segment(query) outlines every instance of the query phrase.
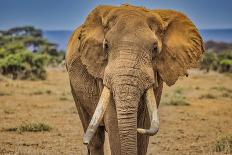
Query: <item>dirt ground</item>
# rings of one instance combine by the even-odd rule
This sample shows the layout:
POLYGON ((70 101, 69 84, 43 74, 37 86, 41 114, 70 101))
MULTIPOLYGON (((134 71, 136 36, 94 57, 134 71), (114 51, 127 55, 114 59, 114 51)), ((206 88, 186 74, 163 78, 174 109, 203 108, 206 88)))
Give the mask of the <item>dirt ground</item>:
MULTIPOLYGON (((22 81, 18 80, 14 81, 3 78, 0 79, 0 154, 21 154, 35 155, 39 154, 58 155, 73 155, 75 154, 80 155, 86 153, 86 148, 82 143, 83 130, 70 92, 68 78, 66 72, 58 69, 48 70, 48 78, 44 81, 22 81), (28 123, 44 123, 52 127, 52 131, 36 132, 10 132, 5 130, 9 128, 13 128, 28 123)), ((148 155, 170 155, 221 154, 214 151, 214 144, 218 138, 232 134, 232 76, 214 73, 205 74, 196 70, 191 72, 190 76, 179 80, 175 86, 169 87, 165 86, 162 98, 162 103, 159 109, 161 122, 159 134, 151 138, 148 150, 148 155), (187 105, 171 105, 165 103, 165 99, 170 97, 171 93, 176 93, 182 96, 187 105)), ((108 146, 106 143, 106 154, 109 154, 108 146)))

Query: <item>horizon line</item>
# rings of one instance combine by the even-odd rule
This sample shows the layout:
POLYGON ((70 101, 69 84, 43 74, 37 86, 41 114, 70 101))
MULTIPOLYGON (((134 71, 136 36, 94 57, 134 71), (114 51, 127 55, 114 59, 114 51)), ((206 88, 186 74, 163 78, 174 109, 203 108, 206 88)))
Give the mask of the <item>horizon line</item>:
MULTIPOLYGON (((34 28, 39 29, 43 31, 74 31, 78 26, 72 29, 45 29, 41 28, 31 25, 30 25, 31 26, 36 27, 34 28)), ((232 30, 232 26, 231 28, 196 28, 201 31, 204 30, 232 30)), ((4 29, 0 28, 0 31, 6 31, 12 28, 19 27, 30 26, 26 25, 21 25, 23 26, 17 26, 6 29, 4 29)))
MULTIPOLYGON (((232 28, 198 28, 198 30, 232 30, 232 28)), ((69 29, 40 29, 43 31, 73 31, 76 29, 74 28, 73 30, 69 29)), ((1 30, 1 29, 0 28, 0 30, 1 30)))

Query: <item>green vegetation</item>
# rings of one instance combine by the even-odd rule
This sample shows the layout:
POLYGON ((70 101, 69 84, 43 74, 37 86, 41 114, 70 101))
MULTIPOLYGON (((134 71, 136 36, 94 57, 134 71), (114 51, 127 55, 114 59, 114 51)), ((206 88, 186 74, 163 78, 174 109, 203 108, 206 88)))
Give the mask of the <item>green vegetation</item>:
POLYGON ((6 114, 14 114, 14 111, 7 109, 6 109, 2 111, 6 114))
POLYGON ((222 152, 226 154, 231 154, 232 152, 232 135, 227 136, 223 137, 218 140, 217 141, 215 145, 215 148, 214 148, 216 152, 222 152))
POLYGON ((201 69, 205 69, 207 73, 208 72, 212 69, 212 70, 216 70, 217 69, 217 65, 218 59, 216 53, 210 52, 208 53, 204 53, 201 63, 201 69))
POLYGON ((205 52, 201 61, 201 69, 207 70, 205 71, 208 72, 211 70, 222 72, 222 73, 227 72, 232 72, 232 50, 227 50, 219 53, 211 51, 205 52))
POLYGON ((175 89, 172 93, 170 93, 169 97, 168 94, 165 98, 164 96, 164 101, 162 101, 162 104, 168 105, 181 106, 187 106, 191 104, 187 101, 186 97, 183 96, 183 88, 179 88, 175 89))
POLYGON ((218 91, 220 94, 221 92, 221 96, 227 98, 232 98, 232 94, 231 96, 232 92, 232 89, 227 88, 223 86, 219 86, 217 87, 213 87, 210 89, 218 91))
POLYGON ((10 96, 11 94, 7 92, 0 91, 0 96, 10 96))
POLYGON ((216 99, 218 97, 212 94, 209 93, 207 94, 202 95, 198 98, 201 99, 216 99))
POLYGON ((51 94, 53 92, 50 90, 46 90, 45 93, 47 94, 51 94))
POLYGON ((64 101, 68 100, 68 98, 64 96, 63 96, 59 98, 59 100, 64 101))
POLYGON ((31 91, 30 95, 38 95, 47 94, 49 95, 53 92, 51 90, 36 90, 32 92, 31 91))
POLYGON ((29 94, 32 95, 42 95, 44 92, 40 90, 37 90, 31 93, 29 94))
POLYGON ((228 98, 232 98, 232 89, 227 88, 223 86, 215 86, 210 88, 211 93, 207 93, 200 96, 199 99, 216 99, 220 97, 228 98))
POLYGON ((57 51, 57 45, 50 42, 43 38, 42 31, 33 27, 29 26, 23 27, 18 27, 10 29, 6 31, 1 31, 0 36, 0 73, 13 79, 45 79, 46 75, 45 66, 48 65, 56 65, 62 62, 64 58, 64 52, 57 51))
POLYGON ((227 98, 232 98, 232 97, 231 93, 224 92, 224 94, 223 92, 221 96, 227 98))
POLYGON ((15 127, 3 129, 3 131, 18 132, 20 133, 25 132, 35 132, 50 131, 52 129, 49 125, 42 123, 30 123, 26 124, 23 124, 17 127, 15 127))
POLYGON ((232 93, 232 89, 226 88, 223 86, 219 86, 218 87, 214 87, 210 88, 212 89, 225 92, 232 93))
POLYGON ((0 67, 2 71, 1 71, 3 75, 11 75, 13 79, 17 79, 17 78, 21 79, 25 79, 29 78, 33 79, 34 78, 45 79, 46 77, 46 72, 44 68, 45 64, 46 66, 47 57, 46 55, 40 54, 34 54, 28 51, 18 51, 18 53, 6 55, 3 59, 0 60, 0 67))

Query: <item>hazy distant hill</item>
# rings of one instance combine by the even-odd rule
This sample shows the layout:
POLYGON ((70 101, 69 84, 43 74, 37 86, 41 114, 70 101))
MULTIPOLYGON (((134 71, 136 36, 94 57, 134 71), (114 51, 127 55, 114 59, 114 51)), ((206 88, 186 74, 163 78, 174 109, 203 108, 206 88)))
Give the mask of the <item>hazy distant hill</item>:
POLYGON ((206 42, 205 43, 205 48, 206 50, 215 51, 213 52, 219 53, 223 51, 225 51, 231 49, 232 49, 232 43, 220 42, 216 42, 211 40, 206 42))
MULTIPOLYGON (((213 29, 209 30, 200 30, 200 32, 202 36, 204 41, 215 40, 213 41, 222 42, 232 42, 232 29, 213 29)), ((67 42, 72 32, 73 31, 67 30, 59 30, 53 31, 54 30, 50 31, 44 31, 43 33, 45 37, 46 38, 50 41, 58 44, 59 45, 59 49, 66 49, 67 42)))

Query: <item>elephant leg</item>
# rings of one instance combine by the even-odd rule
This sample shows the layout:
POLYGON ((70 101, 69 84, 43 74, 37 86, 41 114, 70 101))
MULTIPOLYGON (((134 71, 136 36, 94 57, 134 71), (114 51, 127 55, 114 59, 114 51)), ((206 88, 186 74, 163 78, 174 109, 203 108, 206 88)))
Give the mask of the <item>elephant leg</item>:
POLYGON ((88 148, 90 155, 104 155, 104 148, 105 134, 105 130, 104 126, 99 126, 93 138, 88 146, 88 148))
MULTIPOLYGON (((105 135, 105 131, 103 126, 100 126, 97 130, 94 137, 93 138, 91 142, 87 147, 88 151, 88 155, 104 155, 104 145, 105 135)), ((81 102, 79 102, 74 90, 71 84, 71 91, 74 98, 74 99, 79 116, 80 119, 83 127, 84 131, 86 131, 88 126, 91 119, 91 117, 88 113, 80 103, 81 102)))
MULTIPOLYGON (((150 124, 149 116, 148 111, 146 106, 143 105, 145 105, 145 101, 144 103, 141 103, 138 110, 138 117, 137 126, 140 128, 147 128, 145 129, 149 128, 150 124)), ((137 137, 137 149, 138 155, 146 155, 147 150, 149 142, 149 136, 140 134, 138 132, 137 137)))
MULTIPOLYGON (((104 126, 99 126, 92 140, 91 139, 91 143, 87 146, 88 152, 89 155, 104 155, 104 146, 105 134, 105 130, 104 126)), ((89 123, 91 119, 87 113, 87 111, 86 113, 82 107, 78 107, 77 109, 78 109, 79 116, 81 120, 83 128, 84 128, 84 131, 86 131, 88 126, 88 121, 89 123)))
POLYGON ((113 100, 111 98, 111 101, 107 109, 104 117, 104 121, 106 129, 108 133, 110 147, 111 155, 121 155, 120 148, 120 142, 118 125, 116 110, 115 104, 113 100))

